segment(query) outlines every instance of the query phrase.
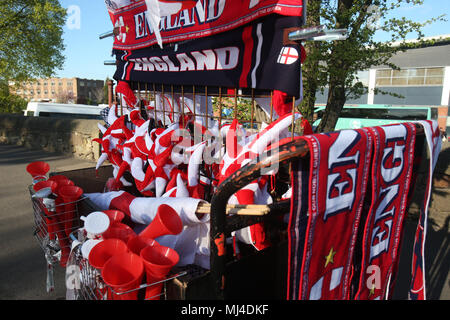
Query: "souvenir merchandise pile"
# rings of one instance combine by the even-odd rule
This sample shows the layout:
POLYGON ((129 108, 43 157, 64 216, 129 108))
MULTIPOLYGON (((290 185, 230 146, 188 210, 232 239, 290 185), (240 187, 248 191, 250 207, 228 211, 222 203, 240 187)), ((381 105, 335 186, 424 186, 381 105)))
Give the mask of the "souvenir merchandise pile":
MULTIPOLYGON (((56 202, 74 206, 74 202, 82 196, 94 203, 98 211, 80 219, 84 221, 82 251, 85 258, 101 272, 104 282, 108 283, 109 268, 105 256, 111 257, 121 253, 129 255, 116 260, 119 265, 125 261, 134 267, 141 264, 147 269, 141 249, 149 247, 159 251, 150 257, 172 257, 170 265, 156 280, 162 280, 173 266, 197 265, 209 270, 209 214, 196 213, 199 204, 210 199, 216 187, 231 174, 281 141, 293 139, 289 128, 293 122, 301 118, 300 114, 286 113, 257 133, 248 133, 238 120, 219 126, 217 121, 209 119, 207 129, 201 120, 197 122, 192 109, 201 105, 202 96, 196 104, 188 95, 175 98, 157 95, 156 100, 176 101, 175 107, 167 110, 166 119, 152 118, 154 106, 151 102, 146 106, 148 118, 142 116, 141 109, 134 106, 142 105, 125 83, 119 83, 117 90, 121 92, 128 106, 122 109, 123 115, 117 116, 117 106, 112 106, 104 124, 98 123, 102 135, 102 139, 95 139, 101 146, 102 154, 97 163, 96 170, 107 160, 113 167, 113 176, 107 181, 104 192, 86 193, 74 186, 72 199, 64 198, 65 184, 74 184, 60 175, 46 179, 46 172, 32 173, 34 180, 43 179, 32 187, 42 199, 55 198, 56 202), (190 128, 198 131, 203 140, 194 144, 194 133, 190 128), (122 219, 106 220, 106 214, 120 215, 122 219), (124 187, 134 187, 134 194, 124 191, 124 187), (186 108, 180 113, 181 98, 186 108), (162 122, 169 123, 163 128, 162 122)), ((229 204, 271 204, 272 199, 269 193, 271 175, 266 175, 256 180, 238 192, 229 200, 229 204)), ((235 232, 233 236, 258 250, 266 248, 269 244, 260 223, 235 232)), ((60 265, 65 266, 70 253, 69 232, 76 231, 68 225, 64 237, 57 233, 61 252, 60 265)), ((75 209, 56 210, 57 224, 74 220, 67 214, 75 209)), ((134 283, 140 285, 142 281, 143 270, 134 283)), ((29 167, 44 166, 48 172, 48 165, 33 163, 29 167)), ((156 279, 147 273, 147 284, 156 279)), ((121 294, 120 298, 138 297, 121 294)), ((47 212, 51 215, 52 206, 48 206, 47 212)), ((103 292, 102 298, 108 298, 108 294, 103 292)))
POLYGON ((30 190, 35 211, 36 234, 45 252, 48 265, 55 261, 66 268, 66 282, 75 285, 67 288, 67 299, 165 299, 167 282, 194 266, 207 275, 215 295, 221 298, 231 282, 234 292, 252 289, 244 272, 233 279, 227 266, 251 258, 270 259, 272 252, 284 250, 283 261, 266 265, 262 262, 250 269, 281 271, 286 278, 256 279, 253 283, 270 283, 286 299, 390 299, 397 276, 404 221, 411 198, 410 186, 416 181, 415 167, 420 162, 424 147, 416 137, 419 131, 425 136, 430 158, 427 189, 423 199, 414 247, 410 299, 425 299, 424 244, 433 170, 440 150, 439 130, 434 120, 316 134, 296 108, 302 100, 301 63, 307 58, 301 44, 290 40, 288 32, 300 30, 304 23, 303 0, 209 0, 187 1, 157 0, 107 0, 106 6, 114 28, 113 54, 116 59, 115 88, 110 91, 112 104, 102 113, 104 122, 98 123, 99 137, 92 140, 102 151, 95 168, 96 174, 108 167, 108 176, 97 190, 57 172, 49 175, 49 164, 39 161, 31 163, 26 167, 33 180, 30 190), (250 102, 250 116, 246 118, 238 109, 238 97, 250 102), (380 273, 379 282, 368 286, 371 274, 366 271, 375 265, 380 273), (265 212, 253 220, 249 213, 255 207, 264 207, 265 212), (254 121, 256 106, 266 120, 254 121), (223 98, 234 99, 233 108, 223 103, 223 98), (227 117, 222 108, 232 109, 233 117, 227 117), (241 214, 227 208, 242 208, 241 214))

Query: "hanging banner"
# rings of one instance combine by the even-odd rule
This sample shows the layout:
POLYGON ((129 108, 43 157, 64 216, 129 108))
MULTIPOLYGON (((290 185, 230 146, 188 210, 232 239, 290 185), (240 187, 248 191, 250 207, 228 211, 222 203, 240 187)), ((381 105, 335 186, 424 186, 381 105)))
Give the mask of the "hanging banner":
MULTIPOLYGON (((163 43, 169 43, 200 38, 218 34, 240 27, 262 17, 272 14, 301 17, 303 9, 303 0, 200 0, 196 2, 188 1, 196 5, 188 5, 182 2, 178 9, 172 5, 174 2, 155 0, 151 2, 158 2, 159 22, 160 35, 163 43), (168 12, 175 12, 173 15, 162 16, 168 12), (170 6, 167 10, 162 9, 163 5, 170 6)), ((118 31, 112 48, 120 50, 132 50, 151 46, 158 43, 148 14, 156 14, 148 12, 146 3, 150 2, 142 0, 138 1, 119 1, 107 0, 106 5, 113 24, 118 31)))
POLYGON ((362 248, 362 260, 358 291, 355 300, 383 300, 389 298, 389 291, 391 280, 395 278, 398 262, 402 231, 411 179, 412 174, 416 129, 414 125, 410 123, 367 128, 374 136, 374 159, 372 164, 371 203, 364 229, 362 248))
MULTIPOLYGON (((372 136, 364 129, 357 129, 321 134, 308 135, 303 137, 307 142, 310 151, 309 194, 309 207, 306 226, 304 225, 306 217, 295 204, 292 210, 289 227, 290 243, 290 253, 288 283, 289 287, 288 297, 292 299, 311 300, 343 300, 350 299, 354 252, 368 179, 372 150, 372 136), (300 211, 300 217, 294 210, 300 211)), ((302 188, 294 187, 293 191, 304 192, 302 188)), ((293 195, 299 199, 302 195, 293 195)), ((304 178, 298 182, 305 182, 304 178)), ((297 173, 296 177, 302 176, 297 173)))
POLYGON ((264 90, 279 90, 296 97, 300 96, 301 68, 301 48, 300 44, 285 42, 286 28, 299 27, 301 22, 298 17, 287 17, 272 15, 258 22, 205 39, 200 39, 181 43, 174 47, 156 48, 148 48, 130 51, 116 50, 117 68, 114 79, 118 80, 173 85, 183 85, 187 87, 194 85, 236 88, 252 88, 264 90))

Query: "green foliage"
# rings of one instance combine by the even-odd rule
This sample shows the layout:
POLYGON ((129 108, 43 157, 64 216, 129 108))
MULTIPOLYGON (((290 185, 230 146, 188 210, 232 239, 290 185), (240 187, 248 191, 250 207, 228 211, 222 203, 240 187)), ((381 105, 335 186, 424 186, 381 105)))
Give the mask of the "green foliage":
POLYGON ((0 112, 5 113, 19 113, 27 108, 27 101, 19 96, 14 94, 11 94, 7 85, 1 84, 0 85, 0 112))
POLYGON ((0 28, 1 32, 0 43, 0 80, 14 80, 19 82, 38 77, 50 77, 54 70, 63 66, 64 58, 61 53, 64 48, 62 37, 66 15, 66 11, 61 6, 57 0, 2 0, 0 3, 0 28))
MULTIPOLYGON (((62 53, 64 46, 62 36, 66 15, 66 11, 57 0, 0 0, 0 83, 2 87, 7 86, 11 80, 16 84, 38 78, 50 78, 55 70, 63 67, 64 59, 62 53)), ((1 90, 1 101, 15 100, 17 98, 9 96, 9 91, 1 90)), ((10 110, 2 104, 0 111, 10 110)))
POLYGON ((386 65, 397 70, 399 68, 389 62, 390 58, 398 52, 407 50, 408 45, 393 46, 388 42, 379 42, 374 39, 375 31, 380 30, 390 35, 390 42, 400 41, 404 44, 407 36, 412 33, 417 34, 418 39, 423 38, 422 28, 426 25, 438 20, 444 20, 444 15, 421 23, 410 20, 406 17, 398 18, 390 18, 389 13, 405 4, 414 5, 421 5, 424 0, 317 0, 308 2, 308 26, 323 24, 330 29, 348 28, 349 34, 348 40, 342 41, 334 41, 314 43, 306 43, 306 48, 308 55, 303 71, 305 82, 305 100, 301 107, 307 115, 311 115, 315 101, 315 92, 328 86, 329 90, 326 111, 317 131, 321 132, 333 130, 340 112, 347 99, 352 98, 358 98, 369 91, 356 75, 358 71, 367 70, 374 66, 386 65), (381 22, 375 28, 374 19, 377 15, 381 22), (376 6, 377 10, 370 10, 376 6))
POLYGON ((237 97, 236 99, 233 97, 222 97, 221 102, 218 97, 213 97, 213 107, 214 113, 219 114, 221 105, 222 109, 222 117, 227 118, 232 118, 236 117, 238 119, 242 122, 251 120, 251 114, 252 100, 248 98, 237 97))

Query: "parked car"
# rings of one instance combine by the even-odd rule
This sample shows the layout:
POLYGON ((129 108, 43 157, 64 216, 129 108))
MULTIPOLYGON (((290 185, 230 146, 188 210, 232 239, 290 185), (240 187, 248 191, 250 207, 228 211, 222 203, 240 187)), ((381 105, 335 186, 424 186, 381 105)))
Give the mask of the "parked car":
POLYGON ((24 109, 24 116, 47 117, 62 117, 66 118, 87 119, 102 119, 100 112, 106 105, 96 106, 92 105, 70 104, 45 103, 41 102, 29 102, 25 111, 24 109))

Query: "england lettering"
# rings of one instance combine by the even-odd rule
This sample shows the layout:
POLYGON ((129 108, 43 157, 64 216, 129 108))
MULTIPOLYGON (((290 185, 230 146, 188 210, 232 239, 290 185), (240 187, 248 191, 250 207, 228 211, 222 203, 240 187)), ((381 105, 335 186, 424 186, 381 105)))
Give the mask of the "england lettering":
POLYGON ((351 152, 353 146, 361 139, 358 131, 346 130, 341 132, 336 140, 330 148, 328 159, 328 167, 330 171, 327 183, 327 194, 326 209, 324 215, 324 220, 327 220, 329 216, 352 209, 354 203, 357 174, 356 166, 359 164, 359 151, 351 152))
POLYGON ((391 237, 393 218, 396 214, 398 207, 394 205, 395 201, 399 195, 400 186, 399 185, 400 180, 398 179, 403 171, 404 167, 406 128, 402 126, 400 127, 385 127, 386 136, 391 137, 386 140, 386 148, 384 149, 381 164, 381 174, 383 185, 388 186, 380 189, 378 196, 378 205, 375 211, 374 227, 371 236, 370 263, 382 253, 388 251, 391 237))
POLYGON ((373 192, 364 232, 363 257, 359 288, 355 298, 365 300, 386 299, 391 292, 388 287, 390 283, 389 280, 398 265, 398 252, 402 227, 405 215, 407 199, 411 178, 415 139, 415 126, 409 123, 392 125, 369 128, 375 139, 375 151, 372 170, 372 188, 373 192), (364 271, 369 270, 369 266, 378 267, 376 285, 368 286, 372 273, 364 271))
MULTIPOLYGON (((160 17, 159 30, 164 44, 214 35, 241 27, 259 18, 272 14, 297 17, 302 16, 303 4, 297 0, 273 0, 238 2, 227 0, 198 0, 194 7, 182 9, 176 12, 160 17)), ((152 25, 149 18, 145 0, 139 0, 121 8, 108 7, 111 20, 114 26, 119 28, 121 34, 116 36, 113 46, 114 49, 123 50, 133 50, 147 47, 156 43, 156 39, 152 25)))
POLYGON ((230 70, 236 68, 239 60, 239 47, 223 47, 225 48, 209 49, 204 50, 174 54, 171 58, 167 55, 150 57, 134 58, 129 59, 129 61, 134 62, 134 71, 149 72, 175 72, 198 71, 202 71, 206 70, 210 71, 217 70, 230 70))

